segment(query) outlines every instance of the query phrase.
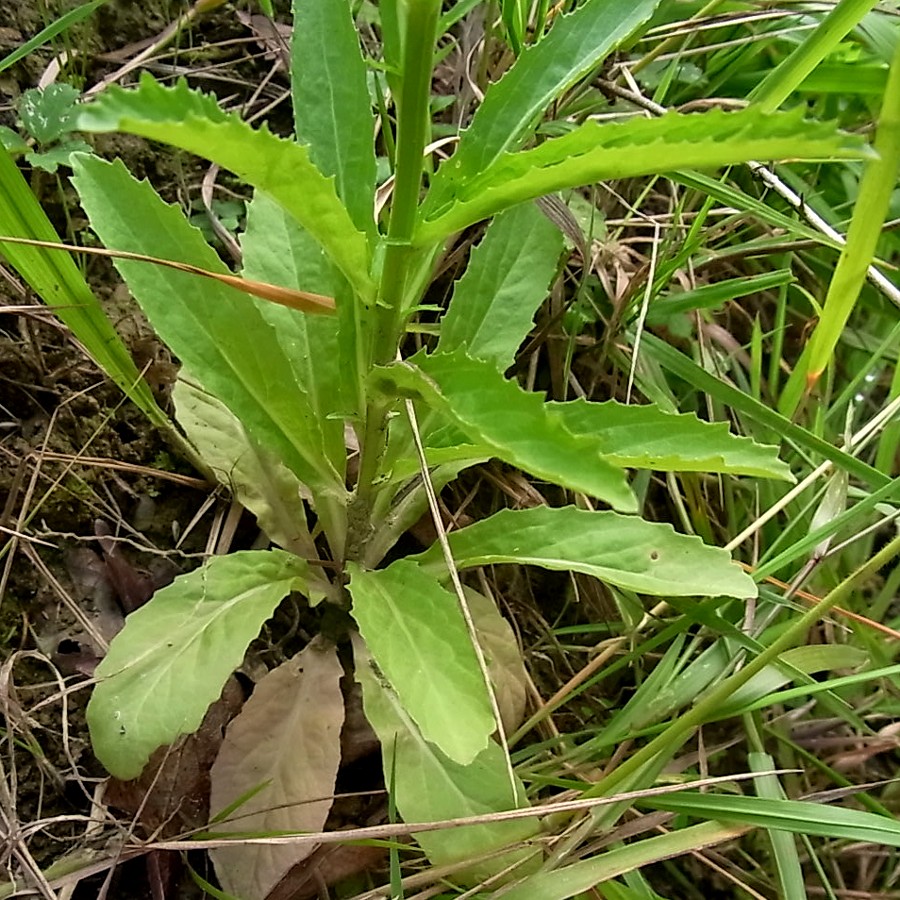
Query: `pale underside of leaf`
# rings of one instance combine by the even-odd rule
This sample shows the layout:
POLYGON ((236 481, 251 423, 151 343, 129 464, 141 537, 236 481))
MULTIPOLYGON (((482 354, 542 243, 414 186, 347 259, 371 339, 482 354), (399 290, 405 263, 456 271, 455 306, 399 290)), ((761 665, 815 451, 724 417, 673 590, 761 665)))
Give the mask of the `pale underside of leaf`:
MULTIPOLYGON (((232 720, 211 773, 210 809, 213 816, 250 794, 224 821, 215 821, 215 832, 321 832, 330 810, 340 758, 340 734, 345 712, 340 684, 343 671, 335 647, 318 638, 298 654, 263 677, 237 717, 232 720)), ((308 844, 236 844, 209 850, 223 888, 243 900, 263 900, 286 872, 315 849, 308 844)))
MULTIPOLYGON (((503 752, 493 741, 470 765, 460 766, 445 756, 432 744, 426 741, 404 710, 399 700, 375 668, 362 639, 354 635, 354 656, 357 679, 362 687, 366 715, 381 741, 386 784, 392 789, 398 810, 406 821, 422 822, 485 814, 525 806, 524 791, 517 780, 517 795, 513 796, 503 752)), ((526 840, 538 831, 537 820, 522 820, 471 826, 414 835, 434 865, 473 861, 483 854, 526 840)), ((533 850, 519 849, 481 863, 466 865, 467 880, 478 881, 532 855, 533 850)))
POLYGON ((242 505, 255 515, 260 526, 271 541, 286 550, 308 559, 316 558, 316 548, 306 524, 306 512, 302 495, 307 492, 298 478, 276 457, 249 437, 238 420, 220 401, 186 378, 183 369, 171 393, 178 422, 207 465, 212 469, 220 482, 231 490, 242 505))
POLYGON ((283 597, 293 590, 306 591, 308 566, 304 561, 281 550, 245 551, 211 559, 204 565, 157 592, 151 601, 127 617, 125 627, 112 642, 108 654, 96 670, 98 681, 86 712, 95 754, 111 773, 125 781, 138 775, 155 749, 197 729, 208 706, 218 697, 227 678, 240 665, 247 647, 283 597))
POLYGON ((495 724, 487 691, 457 597, 412 562, 398 560, 385 569, 369 572, 352 565, 349 589, 353 599, 352 613, 375 660, 426 739, 438 746, 448 757, 463 765, 470 763, 487 745, 495 724))

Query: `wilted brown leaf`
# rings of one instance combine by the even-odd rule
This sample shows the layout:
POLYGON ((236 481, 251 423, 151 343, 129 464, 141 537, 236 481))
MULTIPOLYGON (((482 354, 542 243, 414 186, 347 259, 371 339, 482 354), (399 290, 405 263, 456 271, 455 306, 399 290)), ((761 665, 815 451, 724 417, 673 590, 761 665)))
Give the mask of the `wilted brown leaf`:
POLYGON ((466 587, 465 594, 478 631, 480 643, 488 661, 488 666, 505 731, 510 735, 523 721, 527 695, 526 689, 527 677, 519 646, 511 627, 501 614, 493 601, 473 589, 466 587))
MULTIPOLYGON (((330 809, 340 757, 340 734, 345 712, 340 684, 343 671, 334 646, 317 637, 303 651, 265 676, 257 685, 250 699, 229 727, 219 755, 212 769, 211 811, 216 814, 256 790, 226 821, 214 823, 215 832, 319 831, 324 825, 330 809)), ((244 900, 263 900, 290 868, 310 854, 314 848, 289 844, 276 846, 234 844, 209 851, 224 889, 244 900)))

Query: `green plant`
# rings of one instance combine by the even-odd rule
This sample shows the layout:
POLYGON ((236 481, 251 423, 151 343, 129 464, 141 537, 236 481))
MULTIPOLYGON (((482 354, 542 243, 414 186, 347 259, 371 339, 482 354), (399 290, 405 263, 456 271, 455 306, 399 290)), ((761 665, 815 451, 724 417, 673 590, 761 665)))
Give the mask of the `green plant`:
MULTIPOLYGON (((78 112, 77 127, 88 132, 122 130, 205 156, 255 187, 242 244, 244 278, 335 297, 336 315, 306 316, 177 271, 122 259, 116 264, 154 325, 186 367, 176 392, 179 420, 211 468, 223 474, 280 550, 244 552, 214 559, 162 591, 131 617, 100 667, 88 714, 96 754, 114 775, 135 778, 156 749, 195 729, 262 625, 289 591, 349 610, 359 631, 350 638, 367 716, 382 741, 386 781, 405 820, 419 822, 526 807, 524 788, 511 767, 503 734, 516 723, 502 702, 522 675, 511 634, 490 600, 459 582, 456 570, 503 562, 585 572, 623 590, 671 597, 755 597, 757 587, 722 550, 644 519, 625 470, 729 473, 792 480, 776 452, 695 417, 613 402, 546 402, 505 376, 555 273, 564 239, 531 200, 562 189, 601 180, 775 158, 837 159, 866 156, 864 143, 792 113, 748 109, 634 119, 614 124, 557 122, 557 136, 538 141, 534 131, 543 111, 645 23, 656 3, 590 0, 521 52, 505 77, 490 88, 454 154, 429 179, 430 87, 441 5, 431 0, 383 4, 384 65, 397 119, 380 123, 394 134, 392 197, 384 220, 373 215, 376 163, 366 70, 346 3, 295 3, 293 90, 297 142, 252 128, 184 84, 165 89, 146 76, 136 90, 113 89, 78 112), (403 534, 427 511, 443 529, 434 494, 466 468, 495 457, 566 490, 570 505, 504 511, 444 536, 428 550, 378 568, 403 534), (408 327, 427 306, 434 267, 456 234, 491 219, 428 349, 401 359, 408 327)), ((316 644, 272 673, 231 727, 232 744, 245 749, 221 762, 213 813, 238 807, 235 823, 216 822, 216 830, 318 830, 326 819, 328 804, 295 805, 329 793, 338 766, 342 671, 334 647, 316 644), (316 751, 298 788, 283 749, 316 751), (250 764, 249 757, 262 742, 271 752, 250 764)), ((117 164, 80 154, 74 158, 75 184, 94 230, 109 249, 164 257, 227 275, 224 265, 183 215, 117 164)), ((523 842, 539 829, 533 817, 418 834, 419 843, 435 864, 458 862, 523 842)), ((288 853, 266 868, 251 848, 218 850, 214 857, 226 888, 247 897, 262 896, 297 857, 288 853)), ((805 621, 726 684, 729 696, 801 637, 805 621)), ((468 867, 471 879, 493 875, 514 863, 533 866, 536 852, 526 846, 468 867)), ((665 765, 665 735, 610 783, 620 786, 641 767, 665 765)), ((681 739, 709 713, 708 704, 669 733, 681 739)), ((508 25, 524 41, 520 14, 508 3, 508 25)))

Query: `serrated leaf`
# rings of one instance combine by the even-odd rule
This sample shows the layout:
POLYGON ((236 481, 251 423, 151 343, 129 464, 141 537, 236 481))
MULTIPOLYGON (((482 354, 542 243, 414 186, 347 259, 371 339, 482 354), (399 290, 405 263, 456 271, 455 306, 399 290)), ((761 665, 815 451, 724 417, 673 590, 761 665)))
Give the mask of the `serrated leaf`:
POLYGON ((547 296, 548 284, 555 273, 558 259, 563 247, 563 236, 557 227, 533 204, 523 204, 499 215, 490 224, 481 242, 471 255, 465 274, 456 284, 448 310, 441 320, 438 351, 447 352, 465 348, 469 356, 492 362, 500 372, 511 366, 518 347, 532 326, 535 311, 547 296))
MULTIPOLYGON (((382 743, 385 783, 391 787, 397 808, 407 822, 425 822, 485 814, 526 806, 524 791, 517 778, 514 789, 510 781, 502 749, 492 741, 467 767, 456 764, 425 739, 405 712, 398 698, 377 672, 362 640, 355 635, 353 641, 357 681, 362 685, 365 714, 382 743)), ((526 840, 538 832, 538 822, 532 818, 513 821, 461 827, 443 831, 421 833, 414 835, 433 864, 441 865, 470 860, 482 854, 526 840)), ((496 873, 534 851, 513 850, 497 858, 468 868, 468 880, 477 881, 496 873)))
POLYGON ((766 114, 754 108, 728 112, 716 109, 703 113, 669 113, 656 118, 636 118, 623 122, 600 124, 590 120, 562 137, 550 139, 533 149, 500 155, 492 164, 457 186, 454 196, 430 212, 415 234, 415 243, 430 244, 513 205, 563 189, 596 182, 667 172, 682 168, 711 168, 758 159, 832 159, 865 157, 871 154, 862 138, 841 133, 830 124, 803 120, 801 108, 785 113, 766 114))
POLYGON ((236 115, 225 113, 212 96, 191 90, 183 80, 171 88, 165 88, 144 72, 138 89, 110 88, 97 100, 80 108, 76 118, 76 128, 92 132, 122 131, 170 144, 209 159, 234 173, 253 186, 267 193, 289 212, 321 245, 352 285, 363 302, 372 302, 375 290, 368 272, 368 251, 366 237, 357 230, 335 191, 333 179, 325 177, 310 161, 308 149, 293 141, 276 137, 264 126, 255 130, 236 115))
POLYGON ((18 102, 18 110, 23 127, 42 145, 56 140, 71 130, 74 108, 79 95, 78 89, 66 83, 52 83, 42 89, 32 88, 25 91, 18 102))
POLYGON ((621 470, 601 459, 592 438, 572 434, 566 427, 562 417, 544 402, 542 395, 523 391, 515 382, 504 379, 490 363, 472 359, 460 351, 441 354, 418 354, 409 361, 376 369, 372 380, 377 389, 419 399, 438 411, 476 443, 489 447, 495 456, 536 476, 598 498, 623 511, 636 511, 636 501, 621 470))
POLYGON ((486 747, 490 736, 496 728, 487 691, 457 597, 412 562, 400 559, 381 571, 366 571, 351 563, 349 588, 353 601, 352 614, 375 660, 425 739, 436 745, 450 759, 462 765, 470 764, 486 747))
POLYGON ((208 706, 218 697, 227 678, 239 665, 250 642, 284 596, 293 590, 302 591, 306 588, 307 563, 289 553, 274 551, 246 551, 208 560, 206 564, 162 589, 146 604, 127 617, 124 629, 113 639, 108 654, 95 671, 98 680, 86 712, 95 754, 112 774, 124 780, 137 777, 155 749, 197 729, 208 706))
MULTIPOLYGON (((214 815, 250 795, 229 817, 214 824, 215 833, 244 832, 272 833, 322 830, 328 817, 341 755, 340 734, 345 714, 340 682, 344 672, 334 647, 317 638, 298 654, 261 678, 241 712, 229 724, 220 752, 210 772, 210 811, 214 815)), ((286 872, 316 849, 309 844, 245 844, 236 843, 209 849, 219 880, 227 891, 244 900, 263 900, 286 872)))
POLYGON ((358 35, 347 0, 294 0, 291 45, 291 93, 298 139, 309 146, 311 160, 325 175, 334 176, 337 193, 359 230, 370 234, 374 231, 374 191, 376 176, 376 164, 374 152, 374 125, 366 77, 366 67, 361 54, 358 35))
MULTIPOLYGON (((739 598, 756 597, 757 589, 753 580, 734 563, 726 551, 706 545, 698 537, 679 534, 668 524, 654 523, 608 511, 588 511, 569 506, 560 508, 541 507, 519 510, 504 510, 484 520, 449 533, 448 538, 455 563, 461 568, 506 562, 534 565, 553 570, 578 571, 630 590, 662 596, 727 596, 739 598)), ((435 546, 412 558, 440 578, 442 573, 443 560, 439 546, 435 546)))
POLYGON ((658 0, 589 0, 570 14, 559 16, 548 33, 540 41, 527 47, 500 81, 490 86, 468 129, 463 132, 457 153, 439 169, 434 188, 427 199, 428 209, 435 202, 442 202, 455 181, 472 178, 489 165, 503 152, 518 145, 534 126, 541 114, 559 94, 594 69, 622 41, 649 18, 658 4, 658 0))
MULTIPOLYGON (((225 285, 162 267, 117 259, 116 264, 159 334, 207 389, 227 405, 256 441, 278 453, 284 462, 316 494, 317 510, 330 534, 341 532, 345 490, 343 474, 329 459, 320 425, 280 346, 274 329, 264 320, 256 303, 225 285)), ((138 252, 155 251, 171 259, 194 264, 215 271, 226 271, 223 264, 196 228, 190 225, 179 209, 163 202, 148 183, 135 181, 122 165, 84 156, 76 158, 74 183, 95 231, 107 246, 138 252)))
POLYGON ((316 549, 306 524, 306 512, 302 496, 304 489, 298 478, 276 457, 249 437, 238 419, 217 399, 197 385, 185 379, 183 370, 172 391, 177 421, 219 481, 231 490, 242 505, 256 516, 259 525, 270 540, 284 549, 306 558, 316 558, 316 549))
POLYGON ((590 435, 594 437, 598 450, 609 463, 619 466, 660 471, 690 471, 723 472, 795 481, 787 465, 777 457, 778 447, 759 445, 748 438, 730 434, 726 423, 706 423, 693 415, 667 413, 654 406, 625 405, 615 401, 597 402, 578 400, 562 403, 552 402, 548 405, 560 414, 568 430, 577 435, 590 435))

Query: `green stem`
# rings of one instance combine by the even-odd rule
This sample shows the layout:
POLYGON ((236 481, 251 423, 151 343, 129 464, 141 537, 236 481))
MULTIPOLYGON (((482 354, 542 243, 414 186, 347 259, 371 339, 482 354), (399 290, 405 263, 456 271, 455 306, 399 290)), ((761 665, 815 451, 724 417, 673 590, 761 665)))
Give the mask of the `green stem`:
POLYGON ((379 295, 379 328, 375 351, 377 364, 393 361, 400 340, 403 315, 413 301, 407 295, 409 273, 415 258, 411 242, 417 219, 424 164, 424 151, 429 135, 431 79, 436 29, 441 5, 433 0, 412 0, 408 6, 403 49, 402 81, 397 103, 397 128, 395 182, 379 295))
MULTIPOLYGON (((440 10, 440 0, 410 0, 406 13, 400 88, 397 98, 397 129, 394 190, 377 301, 374 311, 376 331, 372 360, 375 365, 390 363, 395 359, 402 334, 404 316, 416 299, 410 292, 420 281, 415 276, 421 251, 414 251, 411 244, 417 220, 424 165, 424 151, 430 132, 430 96, 435 37, 440 10)), ((388 419, 393 403, 378 397, 370 398, 366 406, 357 489, 351 511, 350 558, 361 558, 362 548, 369 536, 371 510, 380 460, 383 452, 388 419)))

